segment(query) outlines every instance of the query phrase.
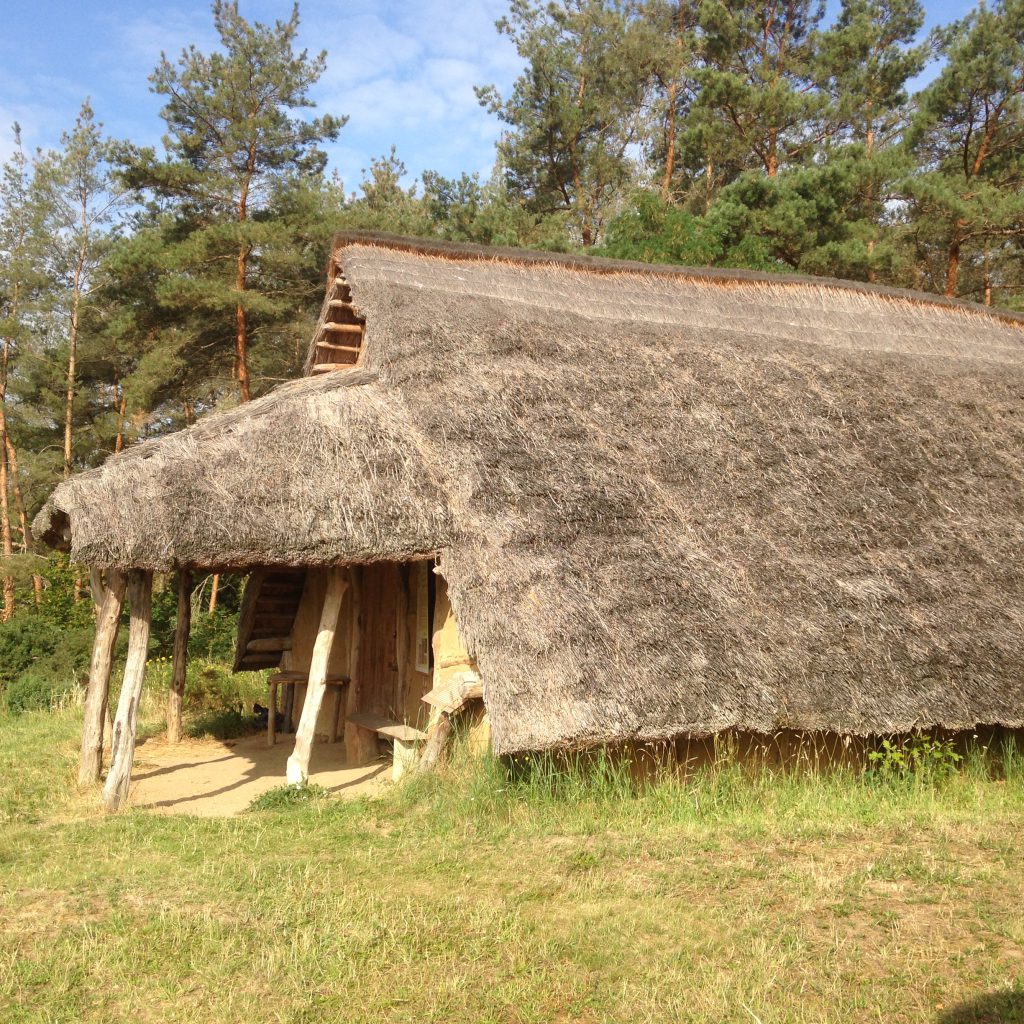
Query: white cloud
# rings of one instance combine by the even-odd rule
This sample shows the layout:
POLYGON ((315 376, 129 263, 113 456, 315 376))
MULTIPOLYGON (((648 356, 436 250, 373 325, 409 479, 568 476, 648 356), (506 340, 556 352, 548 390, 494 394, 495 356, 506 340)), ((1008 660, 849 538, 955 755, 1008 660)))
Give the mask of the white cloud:
MULTIPOLYGON (((458 7, 435 0, 302 0, 299 45, 313 53, 328 50, 327 70, 313 91, 319 113, 351 116, 337 143, 327 146, 331 163, 351 189, 358 184, 361 169, 395 145, 414 178, 430 167, 447 174, 490 169, 500 125, 477 102, 472 86, 494 83, 506 90, 521 66, 510 40, 497 34, 493 22, 507 10, 507 0, 470 0, 458 7)), ((106 9, 77 8, 75 26, 78 36, 46 44, 46 10, 21 12, 16 31, 0 43, 0 157, 11 153, 8 126, 14 118, 22 122, 27 146, 56 144, 62 131, 70 127, 84 96, 91 96, 98 116, 110 134, 144 144, 157 144, 164 129, 159 115, 162 99, 150 93, 148 78, 163 51, 173 61, 190 42, 207 53, 218 44, 207 0, 174 0, 157 8, 110 0, 106 9)), ((241 0, 242 15, 252 20, 269 21, 288 15, 289 5, 281 0, 241 0)))

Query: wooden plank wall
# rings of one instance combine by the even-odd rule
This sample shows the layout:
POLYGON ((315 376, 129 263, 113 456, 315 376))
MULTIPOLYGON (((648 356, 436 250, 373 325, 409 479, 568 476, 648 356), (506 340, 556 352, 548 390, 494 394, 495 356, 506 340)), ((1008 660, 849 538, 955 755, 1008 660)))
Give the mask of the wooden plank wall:
MULTIPOLYGON (((374 563, 356 568, 361 580, 362 626, 357 654, 358 668, 362 682, 359 711, 372 713, 421 728, 426 725, 430 709, 421 699, 432 687, 432 674, 416 671, 416 633, 417 617, 415 576, 420 571, 414 564, 374 563)), ((305 589, 292 632, 292 650, 286 653, 282 668, 301 671, 308 670, 326 587, 326 571, 311 570, 308 574, 305 589)), ((349 675, 349 642, 352 612, 352 588, 348 589, 342 606, 337 637, 329 664, 329 675, 349 675)), ((326 734, 329 730, 328 713, 332 702, 326 701, 316 732, 326 734)), ((294 712, 294 721, 300 716, 304 687, 298 687, 294 712)), ((432 560, 426 571, 433 572, 432 560)))

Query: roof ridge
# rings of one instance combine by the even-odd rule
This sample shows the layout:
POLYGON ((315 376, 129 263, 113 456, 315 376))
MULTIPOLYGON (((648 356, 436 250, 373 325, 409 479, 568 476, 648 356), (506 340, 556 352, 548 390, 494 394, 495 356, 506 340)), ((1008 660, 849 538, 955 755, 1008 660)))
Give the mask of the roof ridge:
POLYGON ((712 284, 770 284, 787 287, 821 287, 878 296, 891 300, 938 307, 980 316, 1024 329, 1024 314, 998 307, 992 307, 936 294, 880 284, 809 275, 777 273, 736 268, 698 267, 614 259, 603 257, 484 245, 398 235, 382 232, 353 230, 336 233, 333 239, 331 261, 335 261, 341 249, 351 245, 371 246, 419 255, 467 262, 484 261, 524 265, 550 266, 597 275, 630 274, 653 277, 676 278, 712 284))

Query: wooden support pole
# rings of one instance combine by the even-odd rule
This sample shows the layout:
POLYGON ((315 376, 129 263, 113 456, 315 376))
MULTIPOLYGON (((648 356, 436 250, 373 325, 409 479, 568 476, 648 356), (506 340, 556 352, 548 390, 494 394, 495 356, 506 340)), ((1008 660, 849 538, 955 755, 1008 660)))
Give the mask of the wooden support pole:
POLYGON ((90 590, 94 605, 95 615, 99 615, 104 600, 105 592, 105 587, 103 580, 102 571, 96 567, 90 567, 89 573, 90 577, 90 590))
POLYGON ((396 634, 396 661, 398 670, 396 680, 396 691, 394 697, 394 716, 402 721, 408 720, 409 688, 410 684, 408 667, 409 653, 410 604, 409 565, 399 565, 398 570, 398 585, 396 619, 397 623, 396 634))
POLYGON ((103 739, 107 710, 110 676, 126 585, 124 576, 116 570, 108 570, 103 600, 97 615, 96 629, 86 695, 78 781, 80 786, 87 786, 99 781, 101 776, 103 739))
POLYGON ((425 774, 434 770, 439 764, 452 736, 453 726, 450 716, 443 712, 439 712, 436 718, 428 728, 427 740, 423 747, 422 753, 414 768, 415 774, 425 774))
POLYGON ((113 812, 120 808, 128 794, 134 755, 139 704, 143 687, 150 629, 152 594, 152 572, 133 569, 128 575, 127 590, 130 608, 130 623, 128 651, 120 697, 112 731, 111 764, 104 788, 104 803, 107 810, 113 812))
POLYGON ((350 717, 363 711, 361 674, 359 664, 363 620, 361 594, 361 570, 355 566, 351 570, 351 610, 349 648, 349 681, 346 697, 346 720, 344 736, 346 760, 349 766, 359 766, 376 760, 378 753, 377 735, 349 721, 350 717))
POLYGON ((313 648, 305 697, 297 730, 294 750, 287 763, 287 782, 293 785, 303 785, 307 782, 310 757, 317 720, 325 692, 329 661, 335 638, 343 599, 348 583, 344 570, 336 567, 329 572, 318 632, 313 648))
POLYGON ((168 694, 167 713, 167 741, 174 744, 181 742, 183 733, 182 724, 182 708, 185 691, 188 655, 188 644, 191 622, 191 604, 193 577, 189 570, 180 570, 178 584, 177 616, 172 661, 172 672, 168 694))

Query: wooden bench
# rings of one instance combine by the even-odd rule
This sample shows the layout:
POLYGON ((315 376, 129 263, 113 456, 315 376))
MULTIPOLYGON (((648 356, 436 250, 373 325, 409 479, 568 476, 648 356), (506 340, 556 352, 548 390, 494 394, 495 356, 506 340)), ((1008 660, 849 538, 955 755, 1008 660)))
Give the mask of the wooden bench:
POLYGON ((366 713, 357 713, 346 717, 347 722, 360 728, 368 730, 393 741, 393 758, 392 779, 397 781, 415 762, 418 744, 427 740, 427 734, 411 726, 388 719, 382 716, 366 713))
MULTIPOLYGON (((291 715, 294 703, 295 684, 308 684, 308 673, 297 671, 281 671, 270 676, 268 683, 268 746, 274 746, 276 742, 276 722, 278 689, 282 684, 288 688, 284 725, 285 731, 292 731, 291 715)), ((334 699, 329 736, 330 743, 337 742, 339 736, 344 688, 350 680, 348 676, 327 676, 326 687, 333 691, 334 699)))

